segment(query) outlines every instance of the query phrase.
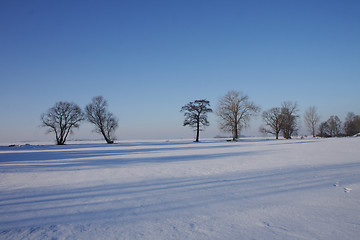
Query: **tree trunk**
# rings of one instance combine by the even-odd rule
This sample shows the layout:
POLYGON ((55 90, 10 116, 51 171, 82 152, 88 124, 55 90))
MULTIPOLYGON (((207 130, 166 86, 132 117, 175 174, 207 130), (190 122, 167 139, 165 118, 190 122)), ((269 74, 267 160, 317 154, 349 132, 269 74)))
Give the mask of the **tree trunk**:
POLYGON ((199 142, 199 137, 200 127, 200 123, 198 118, 197 123, 197 129, 196 138, 195 142, 199 142))
POLYGON ((114 141, 107 137, 107 136, 104 130, 102 129, 101 128, 101 132, 103 136, 107 143, 108 144, 113 144, 114 142, 114 141))
POLYGON ((106 139, 107 144, 113 144, 114 142, 114 141, 104 135, 105 141, 106 139))
POLYGON ((233 137, 233 141, 236 141, 238 138, 237 124, 235 122, 233 137))

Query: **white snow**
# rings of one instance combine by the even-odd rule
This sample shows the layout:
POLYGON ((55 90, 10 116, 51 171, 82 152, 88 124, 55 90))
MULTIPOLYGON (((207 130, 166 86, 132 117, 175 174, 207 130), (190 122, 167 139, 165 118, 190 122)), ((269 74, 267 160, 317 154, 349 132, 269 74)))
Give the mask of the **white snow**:
POLYGON ((111 145, 100 143, 72 144, 61 146, 56 145, 0 147, 0 239, 282 239, 359 239, 360 232, 360 138, 272 140, 249 137, 238 142, 229 142, 219 139, 208 139, 196 144, 189 140, 151 141, 126 141, 111 145))

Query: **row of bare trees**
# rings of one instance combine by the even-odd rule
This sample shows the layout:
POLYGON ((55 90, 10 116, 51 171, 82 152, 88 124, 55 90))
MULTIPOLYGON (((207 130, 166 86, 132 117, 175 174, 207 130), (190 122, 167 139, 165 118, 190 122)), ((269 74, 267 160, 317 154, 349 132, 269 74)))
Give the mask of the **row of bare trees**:
MULTIPOLYGON (((352 136, 360 133, 360 116, 353 113, 349 112, 343 125, 338 115, 331 115, 327 121, 320 123, 320 117, 315 106, 310 106, 305 112, 303 118, 306 127, 313 137, 317 136, 322 137, 352 136)), ((260 132, 274 134, 278 140, 279 133, 282 132, 284 138, 291 138, 292 133, 296 133, 298 129, 296 119, 300 117, 297 113, 298 112, 297 105, 290 102, 284 102, 281 108, 273 108, 267 111, 263 112, 262 117, 267 128, 261 127, 260 132)))
MULTIPOLYGON (((235 142, 240 136, 240 132, 249 125, 250 118, 255 115, 260 111, 260 107, 249 101, 249 97, 241 92, 234 91, 230 91, 220 99, 217 106, 216 113, 220 120, 219 122, 221 130, 232 133, 232 138, 235 142)), ((277 140, 281 134, 285 139, 289 139, 299 131, 299 111, 297 103, 286 101, 279 107, 274 107, 268 110, 262 112, 262 118, 265 126, 260 127, 260 132, 268 134, 273 134, 277 140)), ((337 136, 352 136, 360 132, 360 116, 353 113, 349 113, 343 127, 340 120, 337 116, 332 116, 325 122, 319 124, 320 116, 315 106, 311 106, 305 112, 303 118, 306 127, 313 137, 318 136, 324 137, 337 136)), ((199 132, 209 125, 207 114, 212 112, 209 101, 205 99, 190 102, 181 108, 181 112, 184 112, 185 119, 183 125, 193 127, 196 132, 196 137, 195 141, 199 142, 199 132)))
MULTIPOLYGON (((86 106, 84 112, 77 104, 70 102, 58 102, 45 113, 41 115, 42 126, 49 128, 48 132, 54 132, 58 146, 65 144, 67 138, 74 128, 79 128, 81 121, 86 120, 95 126, 95 131, 101 134, 109 145, 114 142, 114 135, 115 131, 118 126, 118 120, 112 113, 107 110, 107 101, 101 96, 93 98, 91 103, 86 106)), ((220 120, 220 129, 224 131, 232 133, 232 140, 236 141, 240 136, 241 131, 249 125, 250 119, 260 111, 260 107, 250 101, 248 95, 235 91, 230 91, 219 100, 216 111, 215 111, 220 120)), ((299 117, 297 104, 289 101, 284 103, 279 107, 275 107, 263 112, 262 117, 265 126, 260 127, 260 131, 267 134, 273 134, 278 140, 280 133, 285 139, 290 139, 298 130, 298 119, 299 117)), ((305 111, 304 118, 305 125, 314 138, 317 135, 323 137, 346 135, 351 136, 360 132, 360 116, 353 113, 349 113, 344 124, 343 129, 340 119, 336 116, 332 116, 325 122, 319 124, 319 116, 316 107, 312 106, 305 111)), ((195 141, 198 143, 200 132, 211 123, 209 123, 207 114, 213 112, 210 106, 210 102, 205 99, 199 99, 188 103, 181 108, 181 112, 184 112, 185 119, 183 125, 196 129, 196 137, 195 141)))
POLYGON ((95 131, 102 134, 106 142, 110 144, 114 142, 114 138, 113 134, 118 126, 118 120, 112 113, 107 110, 107 101, 101 96, 93 98, 91 103, 86 106, 84 111, 76 104, 72 102, 58 102, 45 113, 41 115, 42 124, 41 126, 49 128, 47 132, 54 132, 58 146, 65 144, 67 138, 74 128, 79 128, 81 122, 86 119, 89 122, 95 125, 95 131))
MULTIPOLYGON (((232 132, 232 141, 236 141, 240 136, 241 131, 249 125, 250 119, 260 111, 260 107, 250 101, 248 95, 235 91, 230 91, 220 99, 217 106, 216 113, 220 120, 220 129, 226 132, 232 132)), ((280 132, 287 139, 297 132, 298 128, 297 118, 299 118, 297 104, 290 102, 284 102, 281 107, 275 107, 263 112, 262 116, 266 127, 260 127, 260 132, 274 134, 278 140, 280 132)), ((185 126, 189 126, 196 129, 196 142, 199 141, 199 132, 203 130, 203 128, 209 125, 209 121, 207 119, 207 113, 212 112, 209 101, 205 99, 200 100, 196 100, 182 107, 181 111, 184 112, 185 119, 183 125, 185 126)))

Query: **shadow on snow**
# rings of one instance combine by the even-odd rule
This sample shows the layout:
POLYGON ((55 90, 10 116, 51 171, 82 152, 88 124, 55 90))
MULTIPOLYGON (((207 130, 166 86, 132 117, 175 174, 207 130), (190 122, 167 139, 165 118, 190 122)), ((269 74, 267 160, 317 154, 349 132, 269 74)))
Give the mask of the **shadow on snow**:
MULTIPOLYGON (((214 204, 220 206, 235 206, 234 211, 242 211, 257 207, 261 201, 272 202, 271 198, 279 194, 283 194, 297 198, 303 194, 292 195, 309 190, 328 188, 332 187, 332 183, 341 176, 343 181, 359 182, 358 172, 360 171, 360 163, 351 163, 349 164, 337 164, 313 167, 294 168, 237 174, 187 178, 180 178, 160 179, 149 181, 124 184, 112 184, 89 187, 77 187, 62 189, 44 189, 35 191, 31 189, 19 191, 14 190, 2 193, 0 199, 0 230, 12 229, 21 227, 57 224, 80 223, 98 221, 118 221, 124 224, 132 221, 156 217, 158 213, 169 217, 175 211, 182 210, 180 214, 192 214, 196 211, 204 214, 219 208, 211 208, 214 204)), ((279 201, 278 196, 273 201, 279 201)))

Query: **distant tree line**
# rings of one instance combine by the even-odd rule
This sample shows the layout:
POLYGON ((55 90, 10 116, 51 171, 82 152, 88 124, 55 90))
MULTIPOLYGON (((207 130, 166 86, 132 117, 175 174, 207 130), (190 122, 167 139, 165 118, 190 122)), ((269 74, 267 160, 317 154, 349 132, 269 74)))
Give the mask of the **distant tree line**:
MULTIPOLYGON (((232 133, 232 140, 235 141, 240 137, 240 132, 249 125, 251 117, 255 115, 260 111, 260 107, 250 101, 248 96, 240 92, 234 91, 230 91, 219 100, 215 113, 219 118, 220 129, 224 131, 232 133)), ((353 113, 348 113, 344 125, 337 116, 332 116, 326 121, 320 124, 320 116, 315 106, 310 106, 305 112, 303 117, 305 126, 309 133, 314 137, 354 136, 356 134, 360 133, 360 116, 353 113)), ((284 101, 280 107, 274 107, 268 110, 262 112, 262 119, 264 125, 260 127, 259 131, 266 134, 273 134, 277 140, 281 134, 284 139, 290 139, 299 132, 299 121, 300 117, 297 103, 289 101, 284 101)), ((207 118, 207 113, 212 112, 209 101, 204 99, 191 102, 181 108, 181 112, 185 112, 184 126, 189 126, 195 129, 196 133, 196 142, 199 141, 199 132, 210 124, 207 118)))
POLYGON ((360 133, 360 115, 356 115, 352 112, 349 112, 346 118, 344 123, 342 123, 338 116, 334 115, 329 117, 327 121, 320 123, 318 132, 318 136, 321 137, 334 137, 349 136, 353 136, 360 133))
MULTIPOLYGON (((54 132, 57 144, 61 145, 65 144, 67 138, 74 128, 79 128, 81 122, 85 120, 94 125, 94 131, 102 135, 105 140, 108 144, 114 143, 115 138, 114 133, 118 126, 118 119, 107 109, 108 105, 106 100, 101 96, 97 96, 82 110, 77 104, 70 102, 58 102, 45 113, 41 115, 42 126, 47 127, 49 132, 54 132)), ((219 126, 222 131, 231 133, 233 142, 239 139, 242 130, 249 126, 251 118, 260 112, 260 107, 250 101, 248 95, 242 93, 237 91, 228 91, 219 101, 215 112, 219 119, 219 126)), ((306 128, 313 137, 326 137, 353 136, 360 133, 360 116, 350 112, 347 116, 343 125, 338 116, 332 115, 327 121, 319 123, 320 117, 315 106, 311 106, 305 112, 303 117, 306 128)), ((284 139, 290 139, 299 131, 299 111, 297 103, 289 101, 284 101, 280 107, 274 107, 262 112, 262 118, 264 125, 259 128, 260 132, 274 135, 277 140, 281 134, 284 139)), ((200 138, 200 132, 210 125, 208 118, 208 114, 213 112, 209 101, 205 99, 199 99, 188 103, 181 108, 180 112, 184 112, 184 118, 183 126, 188 126, 194 129, 196 133, 195 142, 198 142, 200 138)))
MULTIPOLYGON (((351 112, 347 115, 344 125, 341 121, 338 116, 334 115, 330 117, 327 121, 320 123, 320 117, 315 106, 311 106, 304 112, 304 122, 307 129, 313 137, 330 137, 353 136, 360 133, 360 116, 351 112)), ((297 120, 300 116, 296 113, 298 112, 297 105, 290 102, 284 102, 282 107, 278 107, 272 108, 268 111, 264 111, 262 115, 264 123, 266 127, 261 127, 260 131, 264 133, 269 133, 275 135, 276 139, 278 139, 279 133, 282 133, 284 138, 289 139, 292 135, 297 133, 297 120)))

